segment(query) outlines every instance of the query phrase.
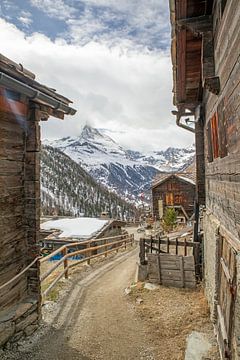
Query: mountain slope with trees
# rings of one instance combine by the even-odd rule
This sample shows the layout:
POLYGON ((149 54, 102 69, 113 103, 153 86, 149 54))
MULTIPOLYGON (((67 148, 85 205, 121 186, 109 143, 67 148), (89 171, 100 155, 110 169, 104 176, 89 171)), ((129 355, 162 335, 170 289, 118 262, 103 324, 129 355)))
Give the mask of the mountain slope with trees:
POLYGON ((92 217, 99 216, 101 212, 108 211, 111 217, 125 219, 133 217, 135 212, 135 207, 96 182, 82 167, 65 154, 58 149, 47 146, 43 146, 41 154, 41 190, 42 212, 44 214, 73 215, 78 216, 80 215, 92 217))

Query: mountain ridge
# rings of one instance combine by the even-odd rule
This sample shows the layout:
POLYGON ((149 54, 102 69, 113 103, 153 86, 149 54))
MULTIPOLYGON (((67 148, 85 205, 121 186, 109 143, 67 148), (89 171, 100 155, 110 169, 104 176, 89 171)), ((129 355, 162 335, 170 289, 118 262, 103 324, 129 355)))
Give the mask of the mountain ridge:
POLYGON ((80 165, 96 180, 125 198, 137 200, 142 192, 149 192, 154 177, 161 172, 174 172, 181 171, 192 162, 195 155, 195 150, 193 147, 183 148, 174 148, 170 147, 165 150, 155 151, 144 153, 134 150, 126 149, 120 145, 109 136, 99 130, 88 125, 85 125, 80 136, 72 137, 64 137, 66 138, 50 141, 43 142, 62 151, 80 165))

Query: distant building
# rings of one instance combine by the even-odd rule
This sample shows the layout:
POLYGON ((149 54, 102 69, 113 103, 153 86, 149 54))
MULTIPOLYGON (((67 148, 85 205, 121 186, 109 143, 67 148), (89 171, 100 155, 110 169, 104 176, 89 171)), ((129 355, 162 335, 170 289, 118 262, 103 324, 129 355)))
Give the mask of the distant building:
POLYGON ((40 243, 41 247, 50 252, 66 244, 79 241, 79 245, 83 241, 94 239, 98 239, 108 237, 112 237, 117 236, 122 234, 122 227, 125 226, 125 222, 119 220, 109 219, 108 220, 95 218, 90 218, 83 217, 79 218, 63 218, 56 220, 52 220, 45 222, 41 224, 41 238, 40 243))
POLYGON ((153 215, 156 220, 161 220, 164 214, 165 209, 169 207, 174 208, 177 212, 177 218, 179 223, 185 223, 190 220, 193 215, 194 211, 195 189, 195 184, 194 180, 185 174, 163 174, 158 176, 152 186, 152 197, 153 215))

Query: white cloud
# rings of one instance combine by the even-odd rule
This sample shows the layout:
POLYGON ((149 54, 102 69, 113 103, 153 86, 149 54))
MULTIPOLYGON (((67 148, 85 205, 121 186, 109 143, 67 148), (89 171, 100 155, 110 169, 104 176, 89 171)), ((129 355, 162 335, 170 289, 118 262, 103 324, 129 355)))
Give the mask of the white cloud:
POLYGON ((27 11, 21 11, 20 16, 19 18, 18 16, 18 20, 25 26, 28 27, 32 22, 31 13, 27 11))
POLYGON ((171 62, 168 54, 161 52, 150 52, 126 51, 122 48, 116 47, 110 49, 106 44, 102 43, 91 42, 84 46, 68 45, 60 39, 54 42, 45 36, 37 33, 28 37, 14 26, 0 19, 0 34, 1 52, 10 58, 36 73, 38 80, 51 87, 55 88, 61 93, 74 101, 73 105, 78 111, 74 117, 66 117, 65 121, 51 119, 42 125, 43 131, 43 137, 54 138, 78 134, 82 126, 87 122, 94 126, 108 128, 114 130, 122 130, 126 132, 117 138, 128 148, 162 149, 171 146, 185 146, 193 142, 193 136, 175 126, 175 121, 170 112, 172 108, 172 97, 171 62))
POLYGON ((68 5, 65 1, 61 0, 30 0, 31 5, 34 6, 48 14, 51 17, 55 17, 62 20, 65 19, 70 18, 76 11, 74 7, 68 5))

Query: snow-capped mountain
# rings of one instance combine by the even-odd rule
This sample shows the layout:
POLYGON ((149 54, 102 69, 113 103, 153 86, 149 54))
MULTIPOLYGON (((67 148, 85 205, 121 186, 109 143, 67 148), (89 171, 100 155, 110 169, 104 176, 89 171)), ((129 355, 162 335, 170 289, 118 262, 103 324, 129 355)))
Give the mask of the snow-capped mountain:
POLYGON ((72 215, 78 216, 82 215, 90 217, 98 217, 104 211, 108 211, 111 217, 125 219, 133 217, 135 213, 135 209, 134 205, 124 200, 99 184, 78 164, 58 149, 43 145, 41 153, 41 202, 43 214, 72 215))
POLYGON ((159 172, 164 172, 177 171, 181 170, 193 160, 195 153, 194 146, 186 149, 169 148, 165 151, 159 151, 151 152, 146 154, 128 149, 125 149, 118 144, 110 137, 103 132, 95 128, 89 126, 85 126, 82 131, 81 135, 77 137, 67 137, 62 139, 51 141, 45 141, 44 143, 53 147, 58 148, 79 164, 99 182, 114 190, 122 196, 136 199, 140 193, 149 190, 153 179, 159 172))

